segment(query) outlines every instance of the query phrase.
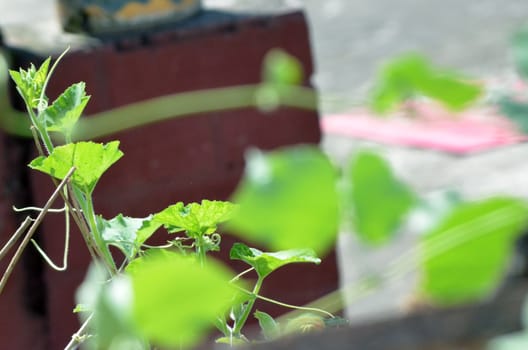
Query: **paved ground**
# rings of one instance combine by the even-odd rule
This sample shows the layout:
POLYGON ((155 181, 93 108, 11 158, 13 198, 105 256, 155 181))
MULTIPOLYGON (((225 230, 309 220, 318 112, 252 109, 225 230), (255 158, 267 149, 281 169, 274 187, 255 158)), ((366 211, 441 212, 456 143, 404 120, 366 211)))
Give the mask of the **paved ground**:
MULTIPOLYGON (((510 69, 507 47, 511 33, 527 20, 528 1, 524 0, 343 0, 204 0, 206 6, 242 11, 260 12, 281 11, 305 6, 310 26, 316 69, 313 81, 323 94, 323 112, 347 109, 363 101, 370 80, 381 62, 403 51, 414 50, 424 52, 439 64, 461 69, 476 76, 490 76, 506 74, 510 69)), ((524 179, 528 169, 524 169, 526 146, 517 146, 468 158, 458 158, 443 154, 395 147, 382 147, 398 172, 424 194, 444 187, 455 187, 471 198, 504 191, 528 196, 528 184, 524 179)), ((374 254, 366 254, 364 249, 353 242, 349 235, 344 235, 340 243, 341 261, 346 268, 343 273, 343 280, 349 282, 365 271, 373 272, 384 268, 390 259, 412 245, 414 237, 403 236, 398 244, 374 254)), ((54 0, 0 0, 0 26, 15 28, 25 23, 51 30, 59 30, 55 21, 54 0)), ((405 279, 399 279, 399 283, 387 288, 368 302, 355 305, 349 310, 352 317, 380 311, 395 310, 396 301, 403 297, 414 277, 410 275, 405 279)), ((339 137, 325 137, 323 146, 337 162, 342 162, 356 149, 365 143, 339 137)))

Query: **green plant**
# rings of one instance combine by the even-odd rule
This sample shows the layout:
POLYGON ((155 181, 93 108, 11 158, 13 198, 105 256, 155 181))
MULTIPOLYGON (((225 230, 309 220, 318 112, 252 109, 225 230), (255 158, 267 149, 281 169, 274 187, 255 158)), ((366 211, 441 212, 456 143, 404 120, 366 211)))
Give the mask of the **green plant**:
MULTIPOLYGON (((471 203, 460 202, 436 222, 417 247, 388 264, 382 276, 367 276, 358 284, 305 307, 289 305, 260 295, 261 287, 267 277, 277 269, 292 263, 319 263, 321 257, 331 248, 340 227, 352 227, 364 244, 375 247, 390 242, 409 213, 425 203, 394 175, 383 158, 371 151, 358 152, 345 169, 337 169, 316 146, 295 146, 266 153, 256 150, 248 152, 245 175, 232 199, 236 203, 204 200, 200 203, 177 203, 157 213, 146 214, 145 218, 132 218, 120 214, 110 220, 96 214, 93 196, 98 181, 107 169, 123 156, 117 140, 105 144, 79 140, 79 119, 89 99, 82 83, 74 84, 50 104, 44 91, 56 64, 51 67, 48 59, 38 69, 32 65, 28 70, 10 71, 27 108, 33 137, 41 155, 30 163, 30 167, 50 175, 58 187, 34 221, 27 219, 0 253, 0 259, 20 236, 25 236, 0 283, 1 290, 21 252, 56 199, 61 196, 65 203, 64 212, 67 221, 71 217, 79 227, 94 262, 78 294, 78 308, 84 323, 65 348, 71 349, 84 342, 96 348, 117 349, 145 349, 152 344, 173 347, 189 347, 200 341, 213 324, 222 334, 218 341, 232 345, 248 342, 243 330, 257 298, 298 311, 289 321, 276 320, 259 309, 255 313, 266 339, 272 339, 284 333, 314 330, 341 321, 330 313, 339 311, 343 306, 337 294, 375 288, 413 268, 416 260, 421 261, 422 279, 417 293, 428 302, 447 305, 487 296, 499 282, 506 267, 514 239, 526 222, 528 207, 523 201, 510 198, 497 198, 471 203), (237 235, 270 248, 273 252, 265 252, 238 242, 230 249, 230 258, 248 263, 249 269, 237 274, 207 254, 221 248, 221 236, 216 230, 224 223, 237 235), (167 245, 151 246, 145 242, 162 227, 168 232, 167 245), (242 278, 253 271, 257 281, 251 286, 242 278), (491 257, 484 263, 475 258, 484 252, 491 257), (114 245, 123 255, 118 257, 109 250, 114 245), (445 273, 460 268, 460 274, 445 273)), ((235 90, 240 96, 233 95, 229 107, 247 106, 248 92, 251 101, 266 110, 287 102, 296 106, 313 107, 312 94, 304 95, 293 84, 300 82, 301 70, 296 60, 284 53, 275 51, 268 56, 264 70, 264 83, 251 89, 235 90)), ((423 77, 414 77, 413 84, 434 98, 443 96, 436 91, 457 85, 454 78, 440 79, 427 64, 419 61, 423 77)), ((115 131, 118 126, 100 116, 85 135, 100 135, 115 131)), ((462 96, 446 100, 460 106, 473 100, 478 89, 464 83, 462 96)), ((47 262, 59 269, 66 269, 68 250, 66 242, 63 267, 57 267, 37 245, 47 262)), ((388 74, 385 86, 395 89, 393 74, 388 74)), ((397 96, 407 96, 406 90, 388 93, 397 96)), ((165 118, 166 108, 162 108, 161 116, 165 118)))

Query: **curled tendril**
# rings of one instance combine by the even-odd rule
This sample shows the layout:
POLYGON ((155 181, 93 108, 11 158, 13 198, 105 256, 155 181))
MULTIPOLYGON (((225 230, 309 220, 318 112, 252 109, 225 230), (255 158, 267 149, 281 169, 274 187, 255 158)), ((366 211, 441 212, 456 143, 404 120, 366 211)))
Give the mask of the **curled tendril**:
POLYGON ((214 233, 210 235, 211 241, 215 246, 219 247, 221 242, 221 235, 217 233, 214 233))

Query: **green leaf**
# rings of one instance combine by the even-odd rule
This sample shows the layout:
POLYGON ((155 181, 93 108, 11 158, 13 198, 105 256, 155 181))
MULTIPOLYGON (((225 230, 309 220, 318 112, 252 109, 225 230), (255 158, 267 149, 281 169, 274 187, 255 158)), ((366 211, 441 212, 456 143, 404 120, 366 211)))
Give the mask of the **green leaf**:
POLYGON ((234 276, 227 268, 211 259, 203 268, 193 259, 185 258, 180 255, 166 251, 157 250, 144 257, 134 260, 132 268, 127 270, 131 277, 134 293, 134 319, 139 330, 151 341, 161 346, 172 347, 189 347, 197 343, 205 337, 217 316, 226 313, 229 309, 237 293, 233 287, 229 284, 229 280, 234 276))
POLYGON ((201 204, 195 203, 191 203, 185 206, 181 201, 154 215, 154 221, 162 224, 171 232, 186 231, 190 237, 197 237, 206 234, 212 234, 217 230, 217 226, 231 218, 236 208, 236 206, 229 202, 203 200, 201 204))
POLYGON ((390 111, 406 100, 420 95, 428 97, 442 104, 446 107, 455 110, 461 110, 477 100, 482 94, 482 88, 475 84, 470 83, 459 74, 441 69, 434 66, 422 56, 415 54, 406 54, 398 57, 389 62, 381 69, 372 93, 371 106, 376 112, 381 113, 390 111))
POLYGON ((478 202, 462 204, 435 229, 424 237, 420 245, 422 274, 421 289, 426 297, 439 304, 451 304, 469 301, 486 296, 493 291, 501 280, 509 262, 516 237, 521 233, 527 221, 528 209, 527 205, 519 200, 507 198, 493 198, 478 202))
POLYGON ((97 223, 99 231, 105 243, 111 245, 117 246, 130 261, 137 253, 140 246, 143 242, 139 243, 137 238, 139 230, 144 226, 144 223, 149 221, 149 218, 134 218, 126 217, 121 214, 108 221, 100 216, 97 217, 97 223))
POLYGON ((524 133, 528 133, 528 103, 517 101, 509 97, 504 96, 497 101, 498 105, 501 112, 504 115, 514 123, 520 131, 524 133))
POLYGON ((303 69, 299 60, 282 50, 274 49, 269 52, 265 57, 263 67, 263 80, 267 83, 279 85, 296 85, 301 83, 303 79, 303 69))
POLYGON ((103 173, 114 163, 122 157, 123 153, 118 149, 119 143, 117 140, 104 145, 99 143, 89 142, 78 142, 56 147, 48 157, 39 157, 33 160, 29 165, 32 169, 36 169, 49 175, 62 180, 73 166, 76 168, 72 178, 73 183, 81 189, 86 194, 91 194, 103 173))
POLYGON ((47 58, 37 70, 33 64, 26 70, 21 69, 18 71, 10 71, 11 77, 15 83, 18 91, 31 108, 37 108, 39 105, 39 99, 41 96, 48 74, 51 58, 47 58))
POLYGON ((67 89, 49 106, 43 111, 42 116, 44 118, 48 131, 55 131, 60 132, 66 135, 70 135, 75 124, 81 115, 90 98, 90 97, 85 94, 85 82, 78 82, 80 83, 74 84, 67 89))
POLYGON ((519 73, 523 78, 528 79, 528 27, 526 27, 517 32, 514 36, 512 42, 512 54, 516 68, 519 73))
POLYGON ((255 318, 257 318, 260 327, 263 335, 266 340, 272 340, 276 338, 280 335, 280 330, 279 326, 275 320, 268 314, 257 310, 254 314, 255 318))
POLYGON ((233 201, 241 206, 230 223, 233 230, 242 237, 265 244, 272 250, 281 250, 299 247, 309 247, 320 253, 327 252, 335 241, 338 224, 338 197, 336 189, 337 172, 326 156, 314 146, 296 146, 265 154, 255 150, 248 154, 245 174, 233 197, 233 201))
POLYGON ((156 232, 161 226, 162 224, 154 221, 153 217, 155 216, 151 215, 150 216, 146 218, 143 222, 142 226, 139 229, 136 234, 135 244, 138 249, 156 232))
POLYGON ((293 263, 312 263, 319 264, 321 261, 312 249, 296 249, 274 252, 263 252, 257 249, 248 247, 248 246, 242 243, 235 243, 230 251, 230 258, 233 260, 241 260, 252 266, 260 277, 264 278, 277 269, 285 265, 293 263))
POLYGON ((347 206, 353 209, 354 217, 354 224, 356 232, 363 241, 372 244, 382 244, 389 240, 400 226, 404 217, 412 207, 415 202, 415 196, 404 184, 394 177, 390 168, 384 159, 372 152, 361 151, 350 162, 349 179, 351 190, 347 198, 350 202, 347 206))

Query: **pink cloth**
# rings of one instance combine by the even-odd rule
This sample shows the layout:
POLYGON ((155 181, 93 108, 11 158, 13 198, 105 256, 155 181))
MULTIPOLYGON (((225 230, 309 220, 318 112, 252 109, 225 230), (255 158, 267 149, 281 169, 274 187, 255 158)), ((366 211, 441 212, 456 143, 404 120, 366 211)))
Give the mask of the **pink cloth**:
POLYGON ((321 118, 321 127, 324 133, 347 136, 359 139, 363 139, 390 144, 438 150, 458 154, 470 153, 515 143, 527 140, 527 136, 520 133, 511 122, 489 110, 473 110, 455 115, 438 106, 426 103, 412 105, 417 116, 411 117, 394 116, 376 117, 366 110, 357 110, 344 114, 328 115, 321 118))

